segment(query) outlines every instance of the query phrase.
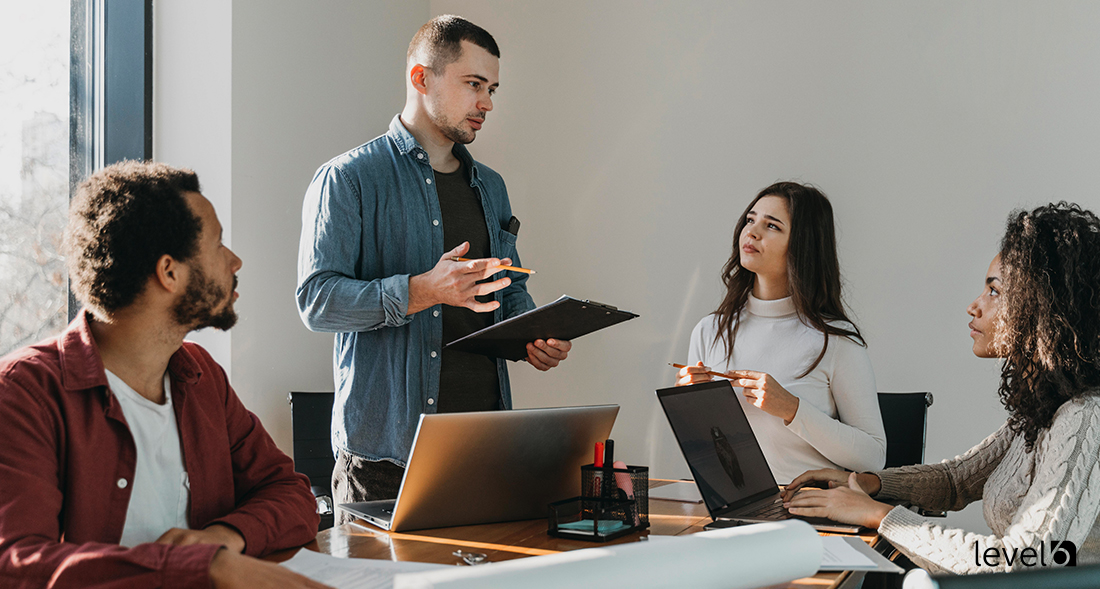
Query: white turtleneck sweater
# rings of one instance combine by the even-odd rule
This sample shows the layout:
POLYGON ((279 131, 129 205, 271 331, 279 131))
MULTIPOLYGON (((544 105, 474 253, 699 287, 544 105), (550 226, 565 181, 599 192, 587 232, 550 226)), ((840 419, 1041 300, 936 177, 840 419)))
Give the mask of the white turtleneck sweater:
POLYGON ((716 341, 717 319, 715 315, 704 317, 693 330, 688 355, 690 365, 700 361, 715 371, 750 370, 768 373, 789 392, 800 399, 796 416, 788 426, 781 418, 766 413, 748 402, 737 387, 738 396, 770 467, 778 483, 785 484, 809 469, 839 468, 857 471, 879 470, 885 462, 886 440, 878 404, 874 373, 865 348, 845 337, 830 336, 827 352, 819 364, 805 377, 797 378, 818 356, 824 343, 824 334, 798 319, 791 297, 767 302, 750 296, 741 314, 732 357, 726 360, 724 338, 716 341))

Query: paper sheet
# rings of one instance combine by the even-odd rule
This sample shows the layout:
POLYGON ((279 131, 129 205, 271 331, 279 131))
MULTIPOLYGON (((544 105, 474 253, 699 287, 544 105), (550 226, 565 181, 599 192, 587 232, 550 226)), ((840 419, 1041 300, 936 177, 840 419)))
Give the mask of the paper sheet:
POLYGON ((821 570, 842 570, 871 569, 876 567, 874 562, 851 545, 842 537, 823 537, 823 553, 821 565, 821 570))
POLYGON ((397 562, 385 560, 350 558, 339 558, 305 549, 301 549, 292 559, 281 563, 284 567, 316 581, 329 585, 337 589, 391 589, 394 585, 394 579, 397 574, 421 572, 453 567, 442 565, 411 562, 397 562))
POLYGON ((822 549, 821 537, 805 522, 791 520, 782 522, 757 524, 669 538, 659 542, 640 542, 585 549, 544 556, 525 558, 475 567, 454 567, 444 570, 415 574, 400 574, 395 578, 394 589, 486 589, 523 587, 527 589, 543 589, 569 587, 629 587, 633 589, 664 587, 690 587, 700 589, 745 589, 772 585, 815 574, 821 561, 822 549))
POLYGON ((822 538, 823 542, 823 555, 819 571, 843 571, 854 570, 858 571, 903 572, 901 568, 877 553, 860 538, 848 536, 827 536, 822 538))
POLYGON ((649 494, 650 499, 657 499, 677 501, 691 503, 702 503, 703 501, 697 486, 693 481, 685 481, 681 482, 677 482, 650 489, 649 494))

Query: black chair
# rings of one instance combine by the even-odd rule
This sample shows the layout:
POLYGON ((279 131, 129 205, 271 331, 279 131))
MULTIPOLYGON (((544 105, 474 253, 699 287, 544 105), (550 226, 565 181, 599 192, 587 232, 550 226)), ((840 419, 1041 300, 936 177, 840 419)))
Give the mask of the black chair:
MULTIPOLYGON (((908 393, 887 393, 881 392, 877 394, 887 442, 886 468, 919 464, 923 464, 926 438, 927 408, 933 404, 933 394, 924 392, 908 393)), ((894 589, 902 587, 902 576, 894 573, 868 573, 863 581, 863 589, 894 589)), ((890 560, 907 570, 916 566, 887 542, 878 549, 890 560)), ((945 512, 931 512, 924 510, 917 510, 921 515, 945 517, 945 512)))
POLYGON ((924 392, 910 393, 890 393, 878 392, 879 405, 887 440, 887 451, 885 467, 889 468, 924 463, 925 436, 927 417, 927 408, 933 404, 933 394, 924 392))
POLYGON ((312 491, 318 502, 318 513, 322 515, 318 531, 333 528, 334 520, 331 492, 331 480, 335 462, 332 449, 331 434, 331 418, 334 399, 334 392, 291 392, 288 397, 288 401, 291 406, 293 450, 295 470, 309 477, 312 491))
POLYGON ((1053 567, 1004 573, 994 573, 956 576, 958 575, 930 576, 924 571, 913 571, 906 575, 904 587, 918 589, 1092 589, 1100 586, 1100 564, 1079 566, 1053 567))

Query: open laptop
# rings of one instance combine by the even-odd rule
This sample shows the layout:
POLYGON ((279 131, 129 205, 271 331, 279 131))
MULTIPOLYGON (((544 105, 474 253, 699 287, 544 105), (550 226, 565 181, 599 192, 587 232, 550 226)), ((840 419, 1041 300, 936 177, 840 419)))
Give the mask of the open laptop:
POLYGON ((728 380, 721 380, 694 385, 661 389, 656 392, 712 519, 717 522, 756 523, 795 518, 804 520, 820 531, 855 533, 860 529, 858 525, 845 524, 822 518, 805 518, 792 515, 783 507, 779 488, 736 394, 728 380))
POLYGON ((540 518, 546 518, 548 503, 580 495, 580 466, 591 462, 594 443, 608 439, 619 409, 617 405, 591 406, 421 415, 397 499, 343 504, 339 507, 386 530, 400 531, 540 518))

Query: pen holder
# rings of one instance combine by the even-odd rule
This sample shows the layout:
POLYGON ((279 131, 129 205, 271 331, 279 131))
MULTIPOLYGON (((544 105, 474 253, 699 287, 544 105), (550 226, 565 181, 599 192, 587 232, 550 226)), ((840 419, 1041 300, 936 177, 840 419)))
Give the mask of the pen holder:
POLYGON ((604 541, 649 528, 648 505, 648 467, 634 466, 618 469, 587 465, 581 467, 581 496, 550 504, 548 533, 555 536, 594 541, 604 541))

